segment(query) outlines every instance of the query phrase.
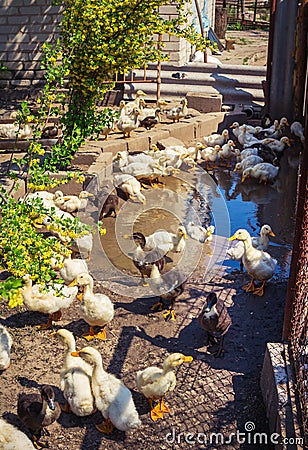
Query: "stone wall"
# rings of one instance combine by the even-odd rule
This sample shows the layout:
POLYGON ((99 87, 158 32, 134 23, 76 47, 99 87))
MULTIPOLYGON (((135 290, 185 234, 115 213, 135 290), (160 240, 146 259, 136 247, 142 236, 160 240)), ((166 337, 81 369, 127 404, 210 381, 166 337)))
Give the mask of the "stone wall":
POLYGON ((10 97, 17 98, 23 98, 39 89, 41 84, 42 76, 39 65, 39 61, 41 57, 41 48, 43 43, 49 40, 54 41, 57 30, 57 24, 59 20, 59 8, 52 6, 52 0, 1 0, 0 5, 0 58, 2 63, 7 67, 8 71, 0 74, 0 98, 10 97))

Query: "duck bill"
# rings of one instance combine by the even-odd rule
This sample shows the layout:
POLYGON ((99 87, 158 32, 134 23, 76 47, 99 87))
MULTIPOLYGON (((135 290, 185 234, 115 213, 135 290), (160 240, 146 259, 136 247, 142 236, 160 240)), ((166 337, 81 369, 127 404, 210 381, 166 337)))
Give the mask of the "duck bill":
POLYGON ((72 281, 68 286, 69 287, 79 286, 78 285, 77 280, 76 279, 72 281))
POLYGON ((53 412, 55 409, 55 404, 53 400, 54 399, 48 399, 48 406, 53 412))
POLYGON ((71 356, 76 357, 80 357, 80 352, 76 351, 72 352, 71 351, 71 356))
POLYGON ((188 236, 186 232, 184 232, 183 235, 184 239, 188 239, 188 236))
POLYGON ((229 237, 228 240, 228 241, 232 241, 237 239, 236 238, 234 234, 233 236, 229 237))
POLYGON ((187 362, 189 362, 193 361, 193 357, 191 356, 183 356, 182 359, 184 363, 187 362))
POLYGON ((247 177, 242 176, 241 181, 242 182, 244 182, 246 178, 247 177))
POLYGON ((276 236, 274 232, 271 231, 269 234, 270 236, 275 237, 276 236))

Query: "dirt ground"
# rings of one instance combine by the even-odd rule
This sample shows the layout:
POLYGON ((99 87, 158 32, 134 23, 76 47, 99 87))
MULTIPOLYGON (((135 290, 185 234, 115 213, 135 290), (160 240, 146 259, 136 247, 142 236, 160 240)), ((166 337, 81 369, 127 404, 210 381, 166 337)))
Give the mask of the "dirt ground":
MULTIPOLYGON (((210 257, 209 252, 204 252, 196 269, 188 279, 185 290, 176 303, 177 322, 165 322, 161 312, 151 313, 150 308, 156 299, 140 297, 138 272, 133 266, 127 269, 136 277, 134 283, 128 287, 137 293, 132 297, 117 294, 103 268, 95 263, 95 257, 90 268, 93 274, 100 272, 100 280, 95 285, 95 291, 108 294, 115 305, 115 317, 108 328, 107 341, 95 341, 90 344, 102 353, 104 369, 121 378, 131 391, 143 425, 136 432, 124 433, 116 430, 110 437, 98 432, 94 426, 102 420, 99 411, 90 417, 80 418, 73 415, 62 413, 58 421, 50 427, 49 448, 53 450, 66 449, 78 450, 129 449, 148 450, 171 449, 249 449, 252 445, 235 440, 235 432, 245 433, 250 422, 257 433, 269 433, 259 382, 267 342, 280 342, 287 280, 277 276, 267 284, 265 295, 261 298, 243 292, 241 286, 248 281, 247 275, 237 271, 231 272, 223 264, 213 266, 210 271, 206 270, 210 257), (150 420, 147 400, 137 391, 135 377, 137 371, 151 365, 161 366, 165 357, 172 352, 181 352, 194 358, 192 362, 181 366, 177 371, 177 385, 175 391, 167 397, 166 401, 172 412, 155 423, 150 420), (205 333, 198 325, 197 318, 207 295, 212 290, 225 301, 232 319, 232 325, 225 339, 225 353, 223 358, 214 358, 205 345, 205 333), (213 433, 223 433, 218 441, 213 433)), ((14 342, 10 368, 1 374, 0 415, 27 432, 21 425, 16 414, 18 392, 35 391, 42 383, 54 386, 57 401, 63 402, 59 375, 63 362, 64 348, 60 342, 50 336, 50 331, 37 331, 34 326, 47 320, 47 316, 27 311, 24 307, 13 310, 8 309, 2 300, 1 305, 1 323, 8 327, 14 342)), ((87 344, 81 335, 88 329, 86 324, 80 317, 77 299, 71 307, 63 311, 62 321, 55 323, 54 330, 64 327, 73 332, 78 350, 87 344)), ((107 235, 102 237, 102 246, 114 225, 114 218, 110 217, 104 220, 107 230, 107 235)), ((214 253, 221 244, 221 240, 215 238, 211 246, 214 253)), ((252 446, 258 450, 272 449, 271 445, 261 444, 252 446)))
MULTIPOLYGON (((265 66, 267 62, 268 32, 261 30, 231 31, 232 30, 226 32, 226 40, 234 40, 234 49, 224 50, 221 55, 216 56, 221 62, 223 64, 242 65, 265 66)), ((225 46, 225 39, 221 41, 225 46)))

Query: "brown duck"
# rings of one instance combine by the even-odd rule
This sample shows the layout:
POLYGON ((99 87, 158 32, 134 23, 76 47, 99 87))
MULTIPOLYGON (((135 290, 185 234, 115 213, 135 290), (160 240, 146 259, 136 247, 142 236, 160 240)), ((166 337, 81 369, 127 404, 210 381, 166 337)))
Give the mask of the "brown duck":
POLYGON ((206 331, 208 344, 214 346, 218 345, 218 349, 212 352, 217 357, 222 356, 224 352, 223 345, 224 341, 224 337, 231 325, 232 321, 223 300, 217 299, 217 295, 212 291, 207 297, 204 305, 201 312, 198 317, 198 322, 201 328, 202 328, 206 331))
POLYGON ((18 397, 17 412, 19 418, 23 423, 32 433, 33 444, 38 450, 47 446, 47 442, 40 441, 43 429, 50 425, 58 419, 61 413, 60 405, 55 400, 55 395, 51 386, 47 385, 43 385, 40 389, 40 393, 20 393, 18 397))

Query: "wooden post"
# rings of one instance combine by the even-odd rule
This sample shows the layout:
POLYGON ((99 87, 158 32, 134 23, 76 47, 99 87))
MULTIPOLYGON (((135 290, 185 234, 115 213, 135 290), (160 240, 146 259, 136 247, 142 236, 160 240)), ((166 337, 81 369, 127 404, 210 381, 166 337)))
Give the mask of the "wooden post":
POLYGON ((258 0, 255 0, 254 10, 253 21, 254 22, 256 22, 257 8, 257 6, 258 0))

